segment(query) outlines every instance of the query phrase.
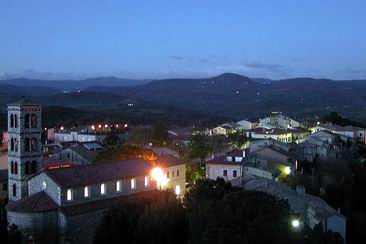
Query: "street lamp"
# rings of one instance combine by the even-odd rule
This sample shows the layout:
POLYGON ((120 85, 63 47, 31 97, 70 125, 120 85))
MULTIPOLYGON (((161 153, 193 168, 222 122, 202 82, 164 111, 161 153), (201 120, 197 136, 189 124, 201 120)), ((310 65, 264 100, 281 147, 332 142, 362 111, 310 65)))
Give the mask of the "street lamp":
POLYGON ((292 227, 296 229, 298 229, 300 227, 300 223, 301 224, 299 219, 293 219, 291 222, 292 227))

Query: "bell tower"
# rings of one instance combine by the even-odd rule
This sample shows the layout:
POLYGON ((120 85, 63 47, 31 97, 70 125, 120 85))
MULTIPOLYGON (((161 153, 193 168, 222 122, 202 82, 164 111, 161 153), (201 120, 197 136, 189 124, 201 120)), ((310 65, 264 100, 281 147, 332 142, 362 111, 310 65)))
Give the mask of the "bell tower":
POLYGON ((9 201, 15 201, 28 196, 28 179, 40 170, 40 165, 42 154, 41 135, 42 131, 41 122, 41 105, 30 102, 26 98, 19 101, 8 105, 8 132, 9 136, 8 143, 8 191, 9 201))

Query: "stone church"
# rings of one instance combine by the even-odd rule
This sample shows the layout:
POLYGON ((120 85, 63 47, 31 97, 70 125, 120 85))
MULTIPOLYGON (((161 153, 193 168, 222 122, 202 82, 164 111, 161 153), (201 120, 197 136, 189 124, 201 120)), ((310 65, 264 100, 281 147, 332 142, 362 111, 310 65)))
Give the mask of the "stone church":
POLYGON ((127 197, 136 197, 156 188, 156 182, 150 176, 152 165, 142 159, 134 159, 108 163, 51 169, 41 169, 42 147, 41 106, 24 99, 18 102, 8 105, 8 122, 9 142, 8 171, 9 203, 6 207, 9 224, 17 225, 25 238, 48 243, 88 243, 92 242, 94 231, 104 211, 127 197))

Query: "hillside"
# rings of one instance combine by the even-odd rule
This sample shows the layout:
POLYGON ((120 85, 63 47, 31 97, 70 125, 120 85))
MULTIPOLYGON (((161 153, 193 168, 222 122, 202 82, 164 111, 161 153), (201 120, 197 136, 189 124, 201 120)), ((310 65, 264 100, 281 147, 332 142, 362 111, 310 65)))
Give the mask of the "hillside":
POLYGON ((126 107, 128 103, 139 103, 155 107, 161 107, 202 114, 237 119, 245 117, 257 117, 265 115, 272 111, 281 111, 296 116, 309 116, 326 114, 332 111, 336 111, 347 117, 360 121, 366 119, 366 80, 335 81, 327 79, 298 78, 282 80, 254 79, 235 74, 228 73, 205 79, 171 79, 155 80, 148 83, 129 87, 117 86, 111 87, 113 82, 106 86, 82 84, 87 88, 78 92, 63 93, 53 90, 49 91, 34 87, 35 93, 23 88, 13 88, 7 92, 0 91, 0 105, 5 109, 5 104, 23 95, 29 96, 45 105, 64 106, 80 109, 93 110, 118 109, 126 107))

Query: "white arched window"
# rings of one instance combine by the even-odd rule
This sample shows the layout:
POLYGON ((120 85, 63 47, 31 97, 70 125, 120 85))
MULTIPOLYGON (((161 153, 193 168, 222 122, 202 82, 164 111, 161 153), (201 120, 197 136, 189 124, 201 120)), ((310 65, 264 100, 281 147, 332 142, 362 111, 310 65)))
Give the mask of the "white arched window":
POLYGON ((90 196, 90 190, 89 186, 85 186, 84 189, 84 197, 87 198, 90 196))
POLYGON ((136 179, 131 179, 131 189, 136 189, 136 179))
POLYGON ((144 181, 144 186, 147 187, 149 186, 149 177, 147 176, 145 176, 144 181))
POLYGON ((72 191, 73 190, 69 189, 67 191, 67 201, 72 201, 73 196, 72 191))
POLYGON ((105 195, 106 191, 106 187, 104 183, 102 183, 100 189, 100 191, 101 195, 105 195))
POLYGON ((119 192, 121 191, 121 181, 117 181, 116 184, 116 191, 119 192))
POLYGON ((175 189, 175 193, 176 195, 180 195, 181 193, 181 189, 180 185, 176 185, 175 189))

